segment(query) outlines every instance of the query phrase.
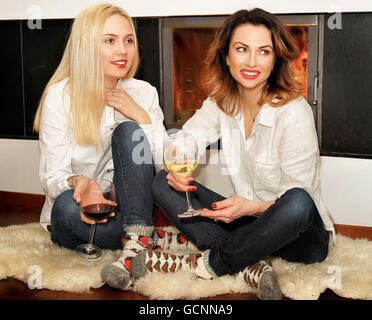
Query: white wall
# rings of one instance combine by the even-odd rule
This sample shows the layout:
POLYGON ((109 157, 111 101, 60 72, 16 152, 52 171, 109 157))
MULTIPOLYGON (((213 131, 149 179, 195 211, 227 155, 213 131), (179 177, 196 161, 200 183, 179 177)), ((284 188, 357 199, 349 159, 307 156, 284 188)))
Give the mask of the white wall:
POLYGON ((208 15, 229 14, 243 8, 248 8, 259 7, 274 13, 305 13, 328 12, 372 11, 372 2, 368 0, 322 0, 302 1, 292 0, 288 1, 268 0, 190 0, 155 0, 157 1, 143 0, 130 1, 120 0, 109 1, 101 0, 34 0, 24 0, 8 1, 2 0, 0 3, 0 19, 26 19, 31 18, 41 10, 41 15, 43 19, 56 18, 74 18, 82 10, 92 4, 103 2, 107 2, 122 6, 131 16, 162 16, 185 15, 208 15))
POLYGON ((24 140, 4 139, 0 139, 0 190, 4 191, 21 192, 26 193, 41 194, 43 193, 39 179, 38 173, 39 159, 39 152, 38 141, 34 140, 24 140))
POLYGON ((322 194, 327 206, 334 215, 338 224, 360 225, 372 227, 372 160, 347 158, 327 157, 321 157, 321 186, 322 194))
MULTIPOLYGON (((366 0, 324 0, 302 1, 254 0, 202 0, 181 0, 159 0, 155 1, 143 0, 129 1, 107 1, 121 6, 127 10, 130 15, 135 16, 203 15, 228 14, 242 8, 260 7, 274 13, 305 13, 328 12, 372 11, 372 1, 366 0)), ((337 224, 346 224, 372 227, 372 160, 344 158, 322 157, 321 183, 323 199, 330 210, 337 224)), ((0 190, 7 191, 41 194, 42 190, 38 175, 38 142, 33 140, 0 139, 0 190)), ((25 0, 7 1, 1 0, 0 5, 0 19, 73 18, 83 9, 92 4, 104 1, 88 0, 25 0)), ((219 176, 220 166, 216 165, 209 165, 203 170, 199 170, 198 180, 206 185, 227 196, 232 193, 231 183, 226 176, 219 176)))

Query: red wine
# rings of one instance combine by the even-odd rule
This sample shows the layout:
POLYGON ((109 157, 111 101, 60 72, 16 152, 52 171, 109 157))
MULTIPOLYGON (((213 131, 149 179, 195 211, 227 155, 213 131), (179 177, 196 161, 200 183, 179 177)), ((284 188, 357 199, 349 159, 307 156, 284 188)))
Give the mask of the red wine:
POLYGON ((99 204, 94 204, 86 206, 82 208, 83 213, 89 218, 97 221, 105 219, 110 213, 114 211, 115 206, 109 204, 97 203, 99 204))

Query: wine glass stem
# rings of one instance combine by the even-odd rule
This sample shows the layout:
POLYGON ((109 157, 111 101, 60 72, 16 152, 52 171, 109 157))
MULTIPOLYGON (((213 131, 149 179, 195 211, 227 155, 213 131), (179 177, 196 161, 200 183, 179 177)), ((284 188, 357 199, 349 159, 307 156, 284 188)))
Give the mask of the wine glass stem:
POLYGON ((89 238, 89 244, 92 245, 93 243, 94 234, 95 234, 96 223, 92 224, 91 226, 89 238))
POLYGON ((187 203, 188 211, 192 211, 193 209, 191 202, 190 195, 188 191, 186 191, 186 195, 187 203))

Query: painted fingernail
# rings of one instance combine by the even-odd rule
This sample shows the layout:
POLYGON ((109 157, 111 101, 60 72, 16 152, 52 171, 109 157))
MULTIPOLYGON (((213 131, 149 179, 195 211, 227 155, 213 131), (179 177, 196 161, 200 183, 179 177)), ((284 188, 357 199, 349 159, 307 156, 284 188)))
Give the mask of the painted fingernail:
POLYGON ((188 188, 188 189, 189 193, 191 191, 195 191, 196 189, 196 187, 192 187, 188 188))
POLYGON ((218 206, 214 203, 210 206, 214 209, 218 208, 216 207, 218 206))
POLYGON ((193 182, 193 179, 191 178, 187 181, 189 185, 191 183, 193 182))

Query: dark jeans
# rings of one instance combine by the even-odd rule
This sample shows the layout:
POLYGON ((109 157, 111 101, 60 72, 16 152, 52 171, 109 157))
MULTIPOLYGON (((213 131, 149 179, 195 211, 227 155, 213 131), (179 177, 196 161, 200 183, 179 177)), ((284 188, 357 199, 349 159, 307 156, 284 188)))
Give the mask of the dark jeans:
MULTIPOLYGON (((219 276, 226 274, 234 274, 268 256, 277 256, 292 262, 312 263, 323 261, 327 257, 329 236, 326 230, 316 207, 312 199, 306 191, 300 188, 294 188, 289 190, 284 194, 258 218, 249 216, 242 217, 230 223, 216 222, 211 219, 202 217, 184 218, 178 218, 177 214, 186 211, 186 198, 184 192, 179 192, 168 185, 166 178, 166 172, 162 170, 155 177, 152 188, 154 200, 162 209, 177 229, 187 238, 193 242, 201 250, 210 249, 209 263, 214 272, 219 276)), ((197 191, 191 193, 191 197, 194 208, 207 208, 211 210, 212 203, 226 198, 210 190, 196 182, 191 183, 197 187, 197 191)))
MULTIPOLYGON (((121 249, 122 245, 123 228, 133 225, 151 226, 153 217, 153 201, 151 193, 151 186, 154 176, 154 170, 150 146, 145 134, 137 123, 130 121, 126 121, 117 126, 112 135, 112 154, 114 166, 114 181, 118 206, 116 208, 114 217, 108 218, 108 223, 97 223, 94 239, 94 243, 102 248, 121 249), (136 137, 143 137, 137 142, 133 137, 134 132, 136 137)), ((62 246, 73 249, 83 243, 87 243, 89 238, 90 226, 82 221, 80 215, 80 208, 73 198, 73 190, 67 190, 58 196, 53 206, 51 214, 51 237, 52 241, 62 246)))

